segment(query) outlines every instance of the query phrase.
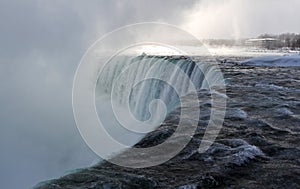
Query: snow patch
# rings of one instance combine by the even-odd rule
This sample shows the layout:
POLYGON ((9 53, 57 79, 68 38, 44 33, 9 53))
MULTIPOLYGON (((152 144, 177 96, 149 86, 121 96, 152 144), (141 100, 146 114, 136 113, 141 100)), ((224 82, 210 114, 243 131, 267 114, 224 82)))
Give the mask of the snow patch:
POLYGON ((296 54, 298 55, 282 56, 271 56, 259 57, 246 60, 241 62, 242 65, 257 66, 266 66, 285 67, 296 67, 300 66, 300 54, 296 54))

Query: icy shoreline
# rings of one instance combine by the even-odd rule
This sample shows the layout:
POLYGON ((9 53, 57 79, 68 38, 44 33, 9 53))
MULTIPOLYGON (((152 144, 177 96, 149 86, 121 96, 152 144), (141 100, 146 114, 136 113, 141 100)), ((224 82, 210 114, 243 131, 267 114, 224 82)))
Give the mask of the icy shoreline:
POLYGON ((270 56, 258 57, 246 60, 241 62, 242 65, 257 66, 268 66, 287 67, 299 67, 300 65, 300 54, 295 54, 297 55, 276 56, 270 56))

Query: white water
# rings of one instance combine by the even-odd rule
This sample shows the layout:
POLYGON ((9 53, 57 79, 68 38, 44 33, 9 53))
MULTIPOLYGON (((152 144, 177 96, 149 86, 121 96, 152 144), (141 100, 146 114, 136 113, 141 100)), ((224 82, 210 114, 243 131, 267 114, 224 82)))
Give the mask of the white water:
POLYGON ((146 132, 136 132, 140 129, 148 132, 153 130, 163 122, 167 114, 173 110, 176 106, 180 105, 180 97, 184 96, 192 90, 193 84, 196 90, 209 87, 204 75, 211 80, 215 78, 214 71, 214 66, 210 64, 197 64, 188 59, 175 59, 163 57, 147 56, 139 56, 134 58, 126 56, 121 57, 117 57, 106 66, 100 73, 96 88, 96 104, 99 118, 107 131, 113 138, 124 145, 131 146, 135 144, 144 136, 146 132), (135 127, 136 131, 132 131, 135 127))

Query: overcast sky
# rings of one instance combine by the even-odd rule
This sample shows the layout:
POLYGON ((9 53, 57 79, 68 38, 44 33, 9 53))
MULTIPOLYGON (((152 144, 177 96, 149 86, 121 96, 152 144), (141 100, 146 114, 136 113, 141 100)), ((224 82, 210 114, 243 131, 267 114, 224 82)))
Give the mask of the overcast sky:
POLYGON ((159 0, 144 1, 136 0, 118 0, 114 1, 98 0, 81 1, 77 0, 0 0, 0 101, 1 105, 0 114, 0 146, 1 150, 0 165, 0 188, 28 188, 39 181, 60 175, 66 170, 89 165, 96 157, 85 145, 77 131, 73 118, 71 100, 72 81, 76 69, 83 54, 91 44, 105 33, 124 25, 138 22, 155 21, 173 24, 184 29, 200 38, 226 38, 253 37, 263 33, 300 32, 300 0, 204 0, 200 1, 172 0, 163 1, 159 0))

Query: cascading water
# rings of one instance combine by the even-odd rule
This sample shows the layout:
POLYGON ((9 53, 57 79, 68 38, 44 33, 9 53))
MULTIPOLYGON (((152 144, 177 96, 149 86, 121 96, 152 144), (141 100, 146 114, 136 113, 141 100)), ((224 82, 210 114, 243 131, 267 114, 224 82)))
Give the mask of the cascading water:
POLYGON ((213 64, 197 64, 189 58, 183 57, 167 57, 142 55, 135 57, 124 56, 120 57, 116 57, 106 65, 99 75, 96 88, 96 104, 99 117, 108 133, 116 140, 126 145, 131 146, 137 143, 146 134, 131 131, 122 124, 125 123, 133 127, 149 127, 146 131, 153 130, 161 124, 164 120, 166 115, 179 105, 180 101, 180 97, 184 96, 191 91, 191 83, 196 90, 206 88, 208 90, 209 86, 205 78, 213 79, 215 77, 213 64), (133 115, 134 121, 130 115, 133 115), (125 107, 129 106, 129 110, 125 107))

